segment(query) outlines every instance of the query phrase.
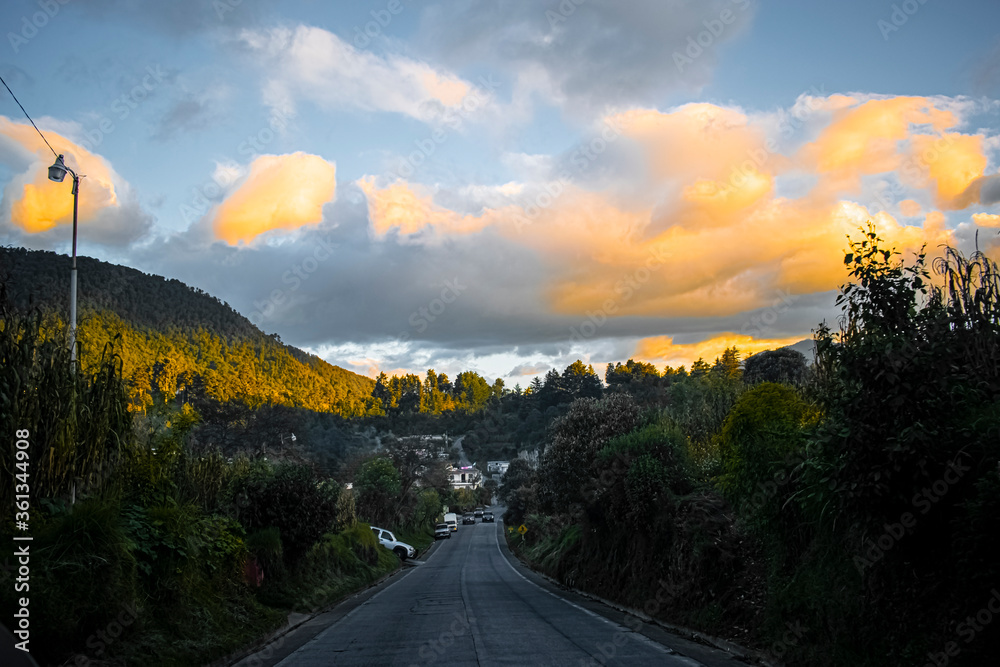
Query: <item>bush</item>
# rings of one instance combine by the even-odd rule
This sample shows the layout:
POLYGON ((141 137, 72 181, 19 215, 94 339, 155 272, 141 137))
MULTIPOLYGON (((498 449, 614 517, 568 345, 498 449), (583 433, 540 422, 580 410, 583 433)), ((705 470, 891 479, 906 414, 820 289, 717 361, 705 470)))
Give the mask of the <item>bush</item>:
POLYGON ((640 410, 629 394, 614 393, 602 399, 585 398, 574 401, 566 415, 555 420, 550 427, 551 441, 541 457, 540 467, 546 476, 546 485, 539 489, 539 499, 542 509, 564 511, 571 505, 585 502, 584 492, 592 473, 591 468, 596 454, 609 439, 633 430, 640 422, 640 410))
POLYGON ((337 505, 340 492, 339 486, 329 481, 321 481, 308 465, 284 463, 273 466, 265 462, 258 462, 246 477, 237 482, 235 490, 242 506, 239 518, 249 533, 271 527, 279 528, 286 565, 291 565, 301 558, 315 542, 337 522, 337 505))

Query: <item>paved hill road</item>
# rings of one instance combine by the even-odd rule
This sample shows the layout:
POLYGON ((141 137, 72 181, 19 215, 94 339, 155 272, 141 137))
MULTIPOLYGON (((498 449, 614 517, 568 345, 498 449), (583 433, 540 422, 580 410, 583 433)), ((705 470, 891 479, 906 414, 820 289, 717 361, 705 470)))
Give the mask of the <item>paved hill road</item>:
POLYGON ((254 665, 309 666, 334 665, 600 665, 731 666, 744 665, 725 652, 700 646, 646 626, 635 632, 636 622, 605 606, 557 589, 516 562, 512 564, 501 534, 502 523, 461 526, 452 539, 440 541, 423 561, 415 563, 374 593, 346 603, 313 619, 273 646, 238 663, 242 667, 254 665), (642 633, 657 637, 661 644, 642 633))

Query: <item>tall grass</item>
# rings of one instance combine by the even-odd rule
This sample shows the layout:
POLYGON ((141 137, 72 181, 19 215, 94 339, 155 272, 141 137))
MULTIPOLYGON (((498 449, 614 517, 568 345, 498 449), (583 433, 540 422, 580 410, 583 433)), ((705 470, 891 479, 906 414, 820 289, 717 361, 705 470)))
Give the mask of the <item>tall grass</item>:
MULTIPOLYGON (((14 443, 16 431, 28 430, 28 465, 18 469, 13 447, 0 448, 0 466, 6 479, 13 479, 16 472, 30 473, 30 495, 32 503, 41 498, 69 498, 82 494, 98 494, 113 490, 114 474, 128 457, 132 424, 125 397, 127 391, 120 374, 120 359, 110 344, 105 347, 99 364, 89 373, 72 371, 69 351, 64 342, 64 329, 57 319, 45 316, 39 311, 20 313, 9 308, 0 293, 0 435, 4 442, 14 443)), ((0 485, 0 503, 9 507, 13 502, 13 485, 0 485)))

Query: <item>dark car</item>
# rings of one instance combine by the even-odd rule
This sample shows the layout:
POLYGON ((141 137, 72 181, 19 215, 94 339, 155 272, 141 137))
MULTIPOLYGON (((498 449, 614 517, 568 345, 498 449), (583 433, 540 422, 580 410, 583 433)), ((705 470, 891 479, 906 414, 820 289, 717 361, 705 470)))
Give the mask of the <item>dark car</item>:
POLYGON ((435 540, 445 538, 450 539, 451 535, 451 527, 446 523, 438 523, 435 527, 435 540))
POLYGON ((483 522, 493 522, 495 523, 494 513, 492 512, 484 512, 482 519, 483 522))
POLYGON ((475 519, 476 518, 482 518, 484 513, 484 508, 480 507, 477 507, 474 512, 475 519))
POLYGON ((474 524, 476 523, 474 514, 470 513, 465 513, 462 520, 463 525, 468 524, 474 524))

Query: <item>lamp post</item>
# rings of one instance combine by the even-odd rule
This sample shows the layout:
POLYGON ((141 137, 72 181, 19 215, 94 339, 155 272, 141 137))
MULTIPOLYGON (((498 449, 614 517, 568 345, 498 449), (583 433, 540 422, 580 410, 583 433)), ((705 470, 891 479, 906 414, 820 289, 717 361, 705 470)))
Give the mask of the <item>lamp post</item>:
POLYGON ((73 185, 72 189, 73 201, 72 259, 70 293, 70 318, 69 341, 71 356, 71 370, 75 374, 77 357, 76 344, 77 308, 77 228, 79 176, 64 163, 64 156, 60 154, 53 165, 48 168, 48 178, 55 182, 63 182, 67 172, 73 176, 73 185))

